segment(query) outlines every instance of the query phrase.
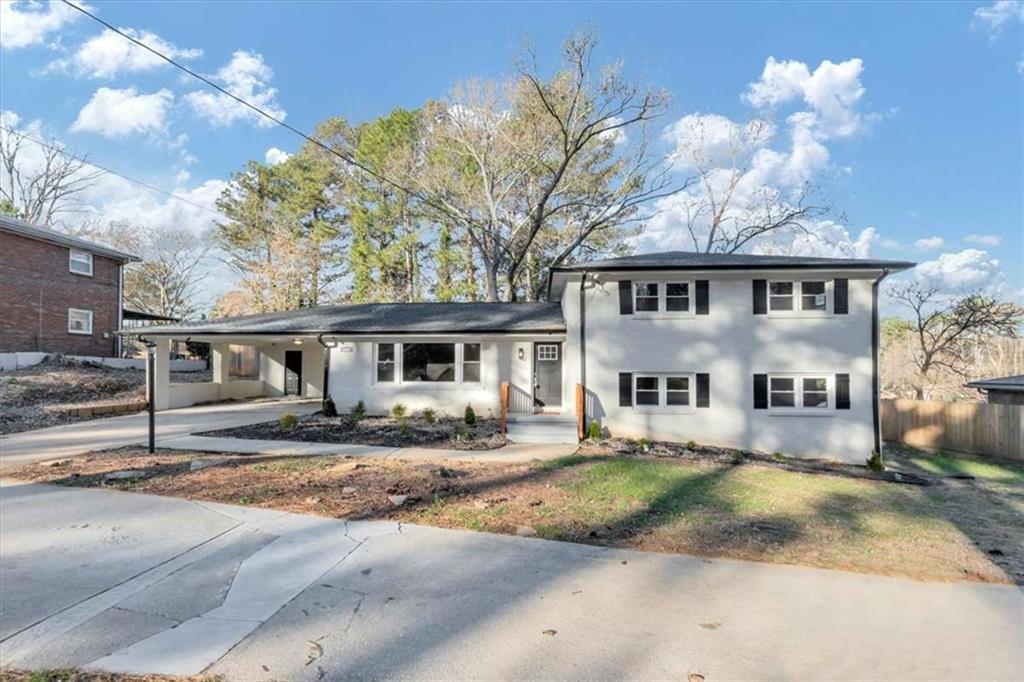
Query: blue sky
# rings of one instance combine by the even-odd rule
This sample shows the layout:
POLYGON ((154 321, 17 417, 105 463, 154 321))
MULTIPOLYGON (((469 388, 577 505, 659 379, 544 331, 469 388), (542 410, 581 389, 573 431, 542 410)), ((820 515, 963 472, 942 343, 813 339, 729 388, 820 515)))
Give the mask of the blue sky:
MULTIPOLYGON (((848 110, 858 118, 854 132, 818 135, 828 155, 813 171, 845 218, 840 225, 859 253, 928 262, 924 272, 949 286, 1001 286, 1015 297, 1024 288, 1022 90, 1024 65, 1020 3, 564 3, 427 3, 351 4, 320 2, 118 3, 90 2, 91 9, 111 23, 173 46, 192 68, 243 89, 305 131, 332 114, 358 121, 441 97, 460 78, 505 76, 527 37, 537 49, 542 65, 555 66, 560 42, 575 29, 590 28, 600 36, 599 59, 623 62, 627 74, 669 90, 674 97, 665 128, 687 115, 716 115, 736 122, 754 118, 749 84, 758 82, 770 57, 781 63, 802 63, 813 77, 823 61, 849 66, 847 86, 864 89, 848 110)), ((203 88, 174 69, 145 63, 106 40, 84 46, 101 35, 102 26, 63 8, 4 1, 0 104, 7 125, 56 139, 101 164, 210 206, 228 175, 250 159, 264 160, 270 147, 293 152, 300 142, 284 129, 266 127, 198 92, 203 88)), ((113 179, 103 192, 89 199, 97 212, 154 223, 184 222, 201 232, 212 215, 113 179)), ((787 115, 812 106, 796 95, 776 108, 780 151, 789 150, 787 115)), ((670 213, 657 228, 672 230, 670 213)))

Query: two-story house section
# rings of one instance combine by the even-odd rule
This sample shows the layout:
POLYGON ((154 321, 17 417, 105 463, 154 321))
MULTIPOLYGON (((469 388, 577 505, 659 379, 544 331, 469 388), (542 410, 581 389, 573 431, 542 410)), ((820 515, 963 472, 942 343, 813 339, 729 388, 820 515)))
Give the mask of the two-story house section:
POLYGON ((0 216, 0 352, 42 352, 104 357, 117 356, 120 340, 116 333, 121 327, 124 264, 139 259, 126 253, 6 216, 0 216))
POLYGON ((860 463, 879 445, 878 285, 885 276, 912 267, 914 263, 879 260, 666 252, 557 267, 550 275, 550 299, 561 301, 566 322, 566 379, 586 386, 588 417, 597 419, 615 435, 701 443, 799 455, 835 457, 860 463))

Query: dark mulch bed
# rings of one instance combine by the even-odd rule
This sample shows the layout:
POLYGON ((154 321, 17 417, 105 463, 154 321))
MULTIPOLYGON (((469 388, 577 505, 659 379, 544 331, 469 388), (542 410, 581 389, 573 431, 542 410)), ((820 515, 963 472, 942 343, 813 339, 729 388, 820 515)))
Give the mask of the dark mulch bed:
POLYGON ((267 422, 241 427, 206 432, 197 435, 264 440, 280 440, 329 443, 347 443, 391 447, 420 447, 463 450, 488 450, 503 447, 506 443, 505 435, 501 434, 499 420, 478 418, 474 426, 466 425, 462 419, 438 418, 431 423, 419 415, 400 418, 368 416, 359 419, 346 414, 328 418, 321 412, 297 418, 294 428, 285 428, 279 421, 267 422))

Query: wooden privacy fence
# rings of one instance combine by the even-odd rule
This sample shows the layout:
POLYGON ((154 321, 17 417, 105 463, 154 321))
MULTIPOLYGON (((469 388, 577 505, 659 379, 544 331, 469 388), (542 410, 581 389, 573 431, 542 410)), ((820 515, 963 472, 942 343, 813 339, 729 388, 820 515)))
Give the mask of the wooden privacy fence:
POLYGON ((908 399, 886 399, 881 401, 882 435, 884 440, 899 442, 918 447, 949 450, 978 455, 1020 460, 1024 460, 1024 405, 1013 405, 961 402, 924 401, 908 399))

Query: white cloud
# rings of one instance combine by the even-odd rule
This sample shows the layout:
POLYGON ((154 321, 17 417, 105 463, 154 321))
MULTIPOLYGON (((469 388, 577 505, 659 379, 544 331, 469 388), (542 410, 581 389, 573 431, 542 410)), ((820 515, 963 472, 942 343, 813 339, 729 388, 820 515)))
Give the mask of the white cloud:
POLYGON ((139 94, 134 88, 116 89, 101 87, 94 94, 92 98, 82 109, 69 130, 76 132, 96 132, 108 138, 119 138, 139 132, 150 133, 159 133, 165 131, 167 111, 173 102, 173 96, 169 90, 163 89, 155 93, 139 94))
POLYGON ((756 107, 774 107, 800 98, 810 107, 813 118, 804 117, 802 121, 815 135, 826 139, 834 137, 847 137, 862 131, 865 120, 856 109, 865 91, 860 79, 864 67, 862 59, 856 58, 837 63, 825 60, 812 72, 806 64, 794 61, 779 62, 769 56, 758 81, 751 84, 741 98, 756 107))
MULTIPOLYGON (((5 0, 0 3, 0 45, 5 49, 12 49, 44 44, 50 34, 59 31, 63 26, 83 15, 61 2, 14 2, 5 0)), ((83 3, 77 3, 84 8, 89 8, 83 3)))
POLYGON ((276 147, 270 147, 265 154, 265 163, 270 166, 275 166, 288 160, 292 155, 276 147))
POLYGON ((993 36, 997 34, 1010 22, 1024 23, 1024 4, 1019 0, 997 0, 990 5, 977 8, 974 13, 974 18, 972 24, 974 28, 988 31, 993 36))
POLYGON ((871 258, 873 246, 880 241, 877 231, 874 227, 864 228, 854 239, 845 227, 835 222, 826 220, 809 227, 807 231, 776 235, 775 239, 759 243, 754 249, 754 253, 771 254, 847 258, 871 258))
MULTIPOLYGON (((288 113, 276 101, 277 90, 269 85, 273 72, 260 54, 236 50, 230 62, 219 70, 215 77, 228 91, 282 121, 288 113)), ((245 121, 260 127, 271 127, 273 122, 221 93, 209 91, 195 91, 185 95, 185 99, 198 115, 218 127, 231 125, 237 121, 245 121)))
POLYGON ((973 233, 968 235, 964 238, 965 242, 978 244, 988 246, 997 246, 1001 243, 1002 238, 996 235, 982 234, 973 233))
MULTIPOLYGON (((91 38, 79 46, 69 58, 57 60, 50 65, 49 70, 69 71, 80 77, 99 78, 111 78, 123 73, 148 71, 163 66, 169 66, 167 62, 109 29, 105 29, 102 33, 91 38)), ((184 60, 194 59, 202 55, 202 49, 185 49, 179 48, 150 31, 137 31, 126 27, 120 30, 173 59, 184 60)))
POLYGON ((976 249, 966 249, 956 253, 943 253, 937 259, 919 264, 915 270, 916 277, 923 282, 936 286, 943 292, 953 294, 957 293, 981 291, 994 291, 1001 288, 1004 277, 1000 269, 1000 261, 988 256, 987 252, 976 249))
POLYGON ((924 251, 931 251, 940 249, 945 245, 944 238, 937 236, 918 239, 914 242, 914 246, 917 250, 924 251))

